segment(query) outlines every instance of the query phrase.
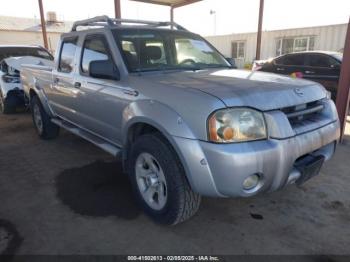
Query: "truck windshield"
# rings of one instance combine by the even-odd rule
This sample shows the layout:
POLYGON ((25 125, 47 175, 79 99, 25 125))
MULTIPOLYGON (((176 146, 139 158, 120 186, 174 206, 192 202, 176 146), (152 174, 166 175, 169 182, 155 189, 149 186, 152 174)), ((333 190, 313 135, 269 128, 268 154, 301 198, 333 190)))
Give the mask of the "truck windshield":
POLYGON ((9 57, 13 57, 32 56, 50 60, 53 60, 53 57, 49 52, 42 48, 36 47, 16 47, 12 46, 14 47, 0 47, 0 61, 9 57))
POLYGON ((202 38, 194 34, 188 32, 180 31, 141 29, 115 29, 114 34, 115 38, 121 51, 129 71, 132 72, 157 71, 170 69, 193 70, 212 68, 230 67, 230 65, 222 55, 217 51, 207 42, 202 38))

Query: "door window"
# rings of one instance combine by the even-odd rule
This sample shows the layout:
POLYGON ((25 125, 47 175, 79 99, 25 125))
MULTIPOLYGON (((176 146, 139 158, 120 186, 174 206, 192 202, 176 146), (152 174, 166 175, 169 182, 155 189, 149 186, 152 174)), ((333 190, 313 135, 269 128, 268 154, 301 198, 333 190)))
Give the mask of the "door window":
POLYGON ((320 55, 316 54, 314 55, 310 55, 310 66, 315 67, 319 67, 330 68, 336 65, 337 63, 338 62, 334 59, 330 57, 325 55, 320 55))
POLYGON ((276 64, 280 65, 293 66, 304 66, 305 64, 305 55, 300 54, 297 54, 293 55, 289 55, 276 59, 276 64))
POLYGON ((68 40, 64 40, 62 45, 59 63, 58 70, 61 72, 65 73, 69 73, 73 71, 74 67, 74 59, 77 46, 77 39, 66 39, 68 40))
POLYGON ((105 60, 105 61, 110 59, 110 54, 108 49, 107 44, 103 36, 97 36, 86 39, 84 43, 83 52, 81 62, 81 69, 83 73, 88 73, 89 69, 90 62, 92 61, 101 60, 105 60))

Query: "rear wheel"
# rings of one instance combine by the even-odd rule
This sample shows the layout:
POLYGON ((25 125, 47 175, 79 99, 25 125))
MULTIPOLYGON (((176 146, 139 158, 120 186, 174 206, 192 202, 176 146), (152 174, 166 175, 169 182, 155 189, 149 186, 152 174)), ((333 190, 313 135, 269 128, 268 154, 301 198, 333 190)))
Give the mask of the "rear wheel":
POLYGON ((59 132, 59 127, 53 123, 52 124, 51 119, 50 117, 43 108, 41 103, 38 97, 34 96, 31 100, 31 111, 32 115, 33 123, 38 134, 42 139, 52 139, 58 136, 59 132))
POLYGON ((148 134, 138 137, 131 147, 128 159, 129 173, 137 199, 146 214, 158 223, 169 225, 175 225, 188 219, 194 215, 199 209, 201 198, 197 193, 193 192, 186 178, 184 169, 176 153, 166 139, 158 133, 153 134, 148 134))

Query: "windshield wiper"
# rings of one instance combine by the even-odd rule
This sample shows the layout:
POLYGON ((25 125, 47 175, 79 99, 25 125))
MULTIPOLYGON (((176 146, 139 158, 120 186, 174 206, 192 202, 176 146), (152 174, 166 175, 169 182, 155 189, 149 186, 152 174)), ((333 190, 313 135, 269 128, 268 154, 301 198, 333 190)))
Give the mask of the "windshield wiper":
POLYGON ((204 69, 200 67, 177 67, 177 69, 185 71, 195 71, 193 72, 198 71, 204 69))
POLYGON ((161 64, 155 67, 149 68, 139 68, 134 71, 135 72, 141 73, 142 72, 154 72, 156 71, 163 72, 167 70, 174 70, 187 71, 191 71, 195 72, 201 70, 209 69, 214 68, 229 68, 229 66, 227 66, 219 64, 211 64, 197 63, 193 66, 170 66, 165 64, 161 64))
POLYGON ((214 64, 197 63, 196 65, 200 66, 198 65, 200 65, 202 69, 207 68, 231 68, 227 65, 220 64, 216 64, 212 63, 214 64))

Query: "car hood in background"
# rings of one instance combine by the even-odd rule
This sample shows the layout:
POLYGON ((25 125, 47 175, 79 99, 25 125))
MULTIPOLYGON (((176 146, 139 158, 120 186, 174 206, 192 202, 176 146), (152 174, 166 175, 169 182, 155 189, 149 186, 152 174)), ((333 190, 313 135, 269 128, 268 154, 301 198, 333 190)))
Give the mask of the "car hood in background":
POLYGON ((50 60, 45 59, 31 56, 24 56, 22 57, 12 57, 4 59, 4 60, 8 66, 18 71, 21 71, 22 65, 35 65, 50 66, 54 66, 54 62, 50 60))
POLYGON ((215 70, 187 71, 178 73, 168 73, 143 75, 143 79, 148 79, 151 83, 165 85, 180 88, 187 88, 196 89, 216 97, 224 102, 228 107, 245 106, 254 108, 265 111, 303 104, 325 98, 327 94, 324 88, 318 84, 310 81, 295 79, 289 77, 268 73, 226 69, 224 70, 215 70))

